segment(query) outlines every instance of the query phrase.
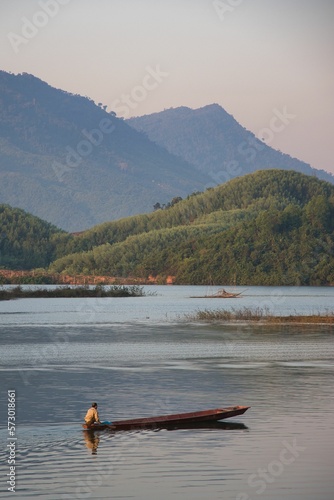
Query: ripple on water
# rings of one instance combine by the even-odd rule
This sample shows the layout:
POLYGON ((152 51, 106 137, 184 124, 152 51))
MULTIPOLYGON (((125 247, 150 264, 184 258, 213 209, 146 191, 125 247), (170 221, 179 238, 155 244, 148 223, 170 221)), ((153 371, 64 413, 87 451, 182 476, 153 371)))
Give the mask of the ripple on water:
MULTIPOLYGON (((249 477, 278 460, 286 442, 305 448, 283 473, 268 485, 263 496, 266 500, 313 498, 328 500, 328 492, 333 491, 332 457, 334 429, 333 376, 333 337, 327 329, 303 329, 236 327, 216 325, 154 324, 114 324, 110 319, 103 325, 74 325, 79 318, 73 316, 74 324, 56 311, 54 317, 46 313, 44 324, 1 328, 1 380, 4 387, 16 387, 18 406, 18 498, 58 499, 67 498, 131 498, 137 500, 164 500, 186 498, 235 500, 242 494, 252 498, 258 496, 248 483, 249 477), (147 416, 242 404, 252 406, 246 414, 232 420, 248 427, 167 431, 146 431, 115 433, 103 432, 89 439, 78 423, 93 400, 98 400, 102 418, 113 419, 147 416), (50 347, 55 337, 63 341, 63 332, 67 336, 57 352, 50 347), (67 325, 49 326, 59 320, 67 325)), ((7 440, 6 430, 0 430, 2 442, 7 440)), ((35 313, 32 323, 44 319, 35 313)), ((19 317, 7 315, 6 322, 19 317)), ((180 293, 179 289, 173 288, 170 293, 180 293)), ((1 474, 6 474, 1 462, 1 474)))

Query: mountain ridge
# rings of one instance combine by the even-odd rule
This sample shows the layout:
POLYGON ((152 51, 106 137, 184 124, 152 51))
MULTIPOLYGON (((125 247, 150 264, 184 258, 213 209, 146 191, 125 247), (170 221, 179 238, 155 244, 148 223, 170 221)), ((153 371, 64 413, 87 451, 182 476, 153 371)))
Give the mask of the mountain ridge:
MULTIPOLYGON (((196 109, 183 106, 137 117, 133 117, 126 120, 136 130, 146 133, 151 140, 164 147, 170 152, 194 165, 197 169, 210 175, 213 181, 217 184, 227 181, 235 177, 258 170, 275 168, 299 171, 307 175, 315 175, 321 179, 334 183, 334 176, 327 172, 312 167, 307 163, 272 148, 236 121, 237 120, 216 102, 196 109)), ((275 109, 275 121, 281 120, 281 127, 289 119, 284 108, 282 112, 275 109)))
POLYGON ((282 160, 286 170, 296 166, 311 175, 324 176, 332 184, 334 177, 275 150, 264 144, 242 126, 217 103, 195 110, 185 106, 149 115, 150 128, 161 134, 158 124, 169 117, 163 143, 172 139, 172 152, 167 151, 168 144, 161 144, 145 130, 134 130, 133 119, 125 120, 117 118, 114 112, 106 113, 106 106, 96 105, 91 99, 55 88, 32 75, 24 74, 14 75, 0 70, 0 202, 21 208, 68 231, 79 232, 103 222, 151 211, 154 206, 206 189, 259 169, 280 168, 282 160))
POLYGON ((195 190, 200 190, 208 180, 207 176, 195 171, 191 165, 150 141, 145 135, 136 131, 113 113, 108 113, 88 98, 56 89, 32 75, 23 74, 15 75, 0 71, 0 201, 23 209, 67 230, 80 231, 100 222, 151 210, 157 200, 165 202, 175 196, 185 196, 195 190))

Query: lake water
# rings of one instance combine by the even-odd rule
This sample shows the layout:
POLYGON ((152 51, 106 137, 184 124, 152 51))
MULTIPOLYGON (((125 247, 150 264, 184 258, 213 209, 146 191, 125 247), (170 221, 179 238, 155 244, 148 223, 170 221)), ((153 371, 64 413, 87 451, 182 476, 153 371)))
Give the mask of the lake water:
POLYGON ((13 498, 7 487, 11 441, 7 428, 7 390, 15 390, 16 402, 15 466, 16 498, 59 499, 143 499, 278 500, 332 500, 334 488, 333 466, 334 430, 334 357, 333 326, 267 326, 244 324, 203 324, 192 322, 185 317, 199 309, 235 308, 268 308, 274 314, 314 314, 334 310, 334 288, 307 287, 253 287, 228 289, 243 292, 240 299, 207 299, 191 298, 216 292, 217 287, 155 286, 144 289, 156 294, 138 298, 72 299, 24 299, 0 303, 0 374, 1 380, 0 409, 1 431, 0 498, 13 498), (114 420, 238 405, 252 406, 243 416, 236 417, 215 428, 118 432, 101 432, 88 437, 81 427, 82 419, 93 400, 98 402, 101 419, 114 420))

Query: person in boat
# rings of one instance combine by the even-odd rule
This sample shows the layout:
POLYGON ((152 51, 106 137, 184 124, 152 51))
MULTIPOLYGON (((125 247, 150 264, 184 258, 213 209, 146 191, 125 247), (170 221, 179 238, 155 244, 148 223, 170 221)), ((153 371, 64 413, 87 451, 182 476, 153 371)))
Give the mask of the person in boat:
POLYGON ((88 410, 84 419, 86 424, 89 425, 91 425, 95 423, 101 423, 98 412, 97 408, 98 406, 96 402, 93 402, 91 406, 88 410))

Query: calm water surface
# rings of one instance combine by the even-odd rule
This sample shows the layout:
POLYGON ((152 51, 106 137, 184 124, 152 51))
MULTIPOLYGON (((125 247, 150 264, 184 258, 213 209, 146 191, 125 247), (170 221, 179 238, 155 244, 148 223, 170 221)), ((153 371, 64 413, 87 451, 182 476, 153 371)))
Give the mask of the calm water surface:
POLYGON ((141 499, 283 500, 332 500, 334 487, 333 471, 334 419, 333 383, 334 367, 333 326, 298 326, 204 325, 185 320, 185 315, 206 308, 268 307, 273 314, 310 314, 333 310, 334 288, 234 288, 244 293, 240 299, 200 299, 191 297, 215 293, 216 287, 146 287, 157 295, 138 298, 114 299, 27 299, 0 303, 1 450, 0 483, 0 498, 14 498, 7 490, 8 457, 7 406, 7 389, 16 389, 17 440, 16 445, 16 498, 61 499, 92 498, 141 499), (187 429, 85 434, 80 424, 92 400, 98 400, 101 419, 122 419, 242 404, 252 406, 244 415, 230 420, 216 428, 187 429))

